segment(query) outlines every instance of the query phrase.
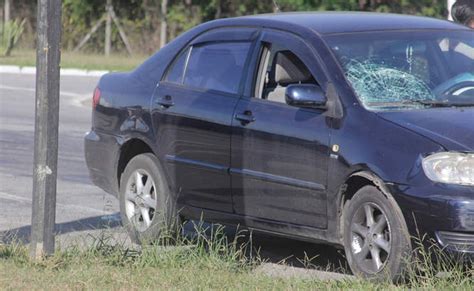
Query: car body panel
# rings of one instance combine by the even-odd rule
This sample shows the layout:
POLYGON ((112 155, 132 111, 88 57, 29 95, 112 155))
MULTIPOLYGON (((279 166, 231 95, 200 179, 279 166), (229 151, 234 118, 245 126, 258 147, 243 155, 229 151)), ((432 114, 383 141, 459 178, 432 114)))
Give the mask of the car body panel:
POLYGON ((180 203, 202 208, 221 209, 225 212, 232 212, 232 204, 230 178, 228 174, 228 169, 230 165, 230 142, 232 115, 239 97, 209 92, 187 90, 181 87, 168 84, 161 84, 157 89, 155 98, 160 98, 169 94, 173 97, 174 106, 167 109, 155 107, 152 114, 155 134, 157 142, 158 156, 166 162, 166 167, 169 171, 174 192, 178 193, 180 203))
POLYGON ((474 133, 473 129, 474 121, 474 108, 435 108, 424 110, 414 110, 399 112, 379 112, 378 115, 385 119, 400 125, 414 131, 431 139, 442 145, 447 149, 453 151, 470 152, 474 151, 474 133), (461 132, 464 134, 459 134, 461 132))
POLYGON ((411 30, 424 29, 461 29, 468 30, 469 28, 453 22, 431 18, 387 13, 353 12, 310 12, 306 13, 298 12, 293 13, 285 13, 273 14, 250 16, 245 18, 257 20, 276 21, 286 22, 297 25, 301 27, 308 27, 320 34, 326 34, 347 33, 365 31, 411 30))
POLYGON ((239 214, 278 221, 322 228, 326 228, 326 193, 327 169, 329 157, 329 130, 326 126, 326 118, 321 111, 305 110, 283 104, 253 98, 246 100, 241 100, 235 112, 251 112, 256 121, 244 126, 238 121, 234 121, 234 130, 232 136, 232 162, 230 171, 232 178, 232 187, 235 212, 239 214))
MULTIPOLYGON (((323 110, 305 109, 290 106, 286 104, 254 98, 254 83, 249 81, 246 85, 246 92, 251 92, 252 98, 241 98, 235 110, 235 117, 239 114, 251 114, 255 119, 251 124, 234 119, 233 124, 231 155, 232 161, 230 171, 232 178, 232 193, 235 213, 249 217, 323 229, 327 227, 327 199, 326 194, 330 128, 323 110), (295 216, 295 212, 300 214, 295 216)), ((297 35, 267 28, 263 29, 259 42, 277 46, 282 49, 290 50, 305 63, 319 84, 326 88, 328 79, 323 69, 318 55, 311 46, 297 35)), ((254 55, 256 59, 261 55, 254 55)))
MULTIPOLYGON (((219 209, 224 212, 233 213, 231 190, 231 182, 228 170, 230 165, 231 129, 233 113, 240 96, 240 85, 237 93, 220 92, 216 90, 205 90, 198 88, 190 88, 182 84, 172 84, 166 81, 161 81, 153 94, 152 109, 153 126, 159 157, 164 161, 172 179, 173 191, 178 195, 178 203, 206 209, 219 209), (173 104, 170 108, 157 104, 167 98, 173 104)), ((243 42, 249 44, 249 51, 260 30, 253 28, 237 28, 231 29, 226 28, 212 30, 197 37, 189 45, 193 47, 218 42, 243 42)))

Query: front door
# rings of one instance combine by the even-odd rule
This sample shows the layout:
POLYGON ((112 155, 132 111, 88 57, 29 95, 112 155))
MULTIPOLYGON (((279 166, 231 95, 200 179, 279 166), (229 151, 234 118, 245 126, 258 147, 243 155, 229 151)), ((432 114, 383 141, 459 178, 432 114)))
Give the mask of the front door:
POLYGON ((315 61, 314 52, 299 38, 290 34, 276 31, 268 31, 263 34, 261 41, 262 50, 257 77, 254 98, 241 98, 236 108, 233 122, 231 171, 234 207, 237 213, 248 217, 314 227, 324 229, 327 225, 326 193, 330 129, 323 110, 292 107, 285 103, 285 89, 288 85, 302 83, 319 83, 320 77, 319 65, 315 61))

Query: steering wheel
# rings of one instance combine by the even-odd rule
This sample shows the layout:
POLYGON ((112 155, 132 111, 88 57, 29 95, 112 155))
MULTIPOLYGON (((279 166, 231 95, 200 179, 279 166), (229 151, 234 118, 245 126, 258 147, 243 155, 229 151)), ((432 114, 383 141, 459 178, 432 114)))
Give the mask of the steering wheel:
POLYGON ((456 76, 444 82, 433 89, 433 93, 437 96, 451 95, 456 96, 474 96, 474 73, 466 72, 468 73, 463 73, 456 76))

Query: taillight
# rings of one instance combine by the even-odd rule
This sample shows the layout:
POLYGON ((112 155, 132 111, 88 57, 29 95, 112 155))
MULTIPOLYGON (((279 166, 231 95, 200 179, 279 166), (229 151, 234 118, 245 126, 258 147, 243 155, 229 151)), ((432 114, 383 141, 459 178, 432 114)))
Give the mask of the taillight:
POLYGON ((99 88, 98 87, 94 90, 93 99, 93 109, 95 109, 99 103, 100 102, 101 92, 99 88))

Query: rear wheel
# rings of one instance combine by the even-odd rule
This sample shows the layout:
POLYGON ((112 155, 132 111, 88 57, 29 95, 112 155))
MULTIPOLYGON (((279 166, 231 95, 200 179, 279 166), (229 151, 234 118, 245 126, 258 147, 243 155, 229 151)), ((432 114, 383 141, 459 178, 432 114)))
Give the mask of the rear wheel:
POLYGON ((139 155, 130 160, 121 177, 120 188, 120 203, 122 223, 127 230, 133 241, 137 243, 149 243, 156 240, 163 234, 169 235, 173 233, 177 225, 177 214, 175 202, 170 193, 165 177, 164 173, 156 157, 152 154, 147 153, 139 155))
POLYGON ((399 207, 392 197, 387 197, 376 188, 372 186, 366 186, 359 190, 348 203, 344 213, 344 245, 347 258, 350 266, 354 274, 366 278, 378 280, 388 279, 394 281, 399 280, 402 276, 411 251, 410 239, 406 223, 399 207))

